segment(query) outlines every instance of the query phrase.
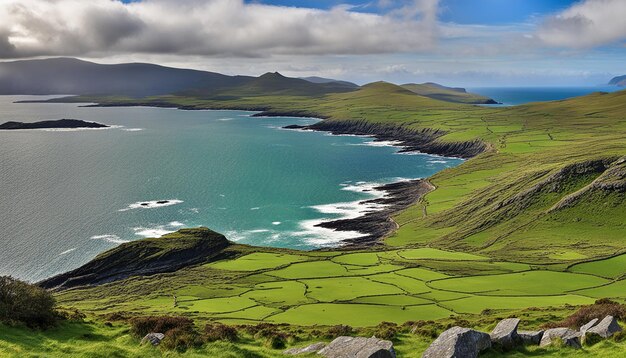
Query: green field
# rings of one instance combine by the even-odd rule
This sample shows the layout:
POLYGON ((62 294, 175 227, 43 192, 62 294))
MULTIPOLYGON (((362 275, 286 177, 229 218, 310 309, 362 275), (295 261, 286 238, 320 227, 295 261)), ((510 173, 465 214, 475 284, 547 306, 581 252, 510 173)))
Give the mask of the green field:
MULTIPOLYGON (((624 234, 626 230, 626 91, 609 94, 598 93, 574 99, 509 107, 489 108, 437 101, 388 83, 373 83, 353 92, 315 96, 243 96, 227 100, 175 95, 141 99, 79 97, 74 100, 115 104, 148 104, 202 108, 261 109, 276 112, 322 117, 329 121, 358 121, 417 130, 438 129, 447 133, 436 140, 443 145, 481 140, 489 149, 457 167, 445 170, 427 179, 437 188, 407 209, 393 216, 399 228, 375 248, 353 252, 347 250, 307 252, 238 246, 228 249, 238 257, 148 277, 136 277, 105 285, 59 292, 56 296, 61 306, 78 308, 99 322, 99 316, 120 312, 133 315, 172 314, 188 316, 200 323, 218 321, 234 324, 281 323, 302 326, 346 324, 356 327, 373 327, 382 321, 401 323, 408 321, 471 319, 475 314, 491 321, 474 320, 475 327, 492 328, 497 318, 520 314, 533 318, 536 327, 548 317, 562 317, 571 305, 592 304, 597 298, 610 297, 623 303, 626 298, 626 260, 624 234), (174 308, 173 294, 179 299, 174 308)), ((409 336, 398 341, 398 352, 417 357, 433 338, 409 336)), ((623 343, 605 342, 587 351, 607 358, 624 352, 623 343)), ((509 356, 576 356, 580 353, 532 349, 526 352, 513 352, 509 356)), ((113 331, 109 333, 122 347, 129 339, 113 331)), ((0 340, 0 351, 17 355, 0 340)), ((236 349, 248 349, 245 343, 236 349)))

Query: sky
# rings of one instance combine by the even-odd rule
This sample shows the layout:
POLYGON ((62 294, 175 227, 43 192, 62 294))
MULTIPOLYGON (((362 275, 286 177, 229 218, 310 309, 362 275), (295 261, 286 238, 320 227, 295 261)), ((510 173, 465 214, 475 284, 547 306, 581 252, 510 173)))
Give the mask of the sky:
POLYGON ((613 76, 626 74, 626 0, 252 0, 0 0, 0 61, 65 56, 105 63, 146 62, 232 74, 258 75, 275 70, 293 77, 320 76, 348 80, 361 84, 379 80, 401 83, 433 81, 454 86, 592 86, 606 83, 613 76))

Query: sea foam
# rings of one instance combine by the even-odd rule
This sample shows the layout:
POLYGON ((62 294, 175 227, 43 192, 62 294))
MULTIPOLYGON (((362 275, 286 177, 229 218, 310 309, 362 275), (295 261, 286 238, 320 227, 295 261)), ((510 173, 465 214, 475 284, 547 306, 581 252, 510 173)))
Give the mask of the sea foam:
POLYGON ((168 200, 162 200, 142 201, 131 204, 128 207, 117 210, 121 212, 135 209, 148 209, 157 208, 174 205, 179 204, 184 202, 182 200, 174 199, 170 199, 168 200))

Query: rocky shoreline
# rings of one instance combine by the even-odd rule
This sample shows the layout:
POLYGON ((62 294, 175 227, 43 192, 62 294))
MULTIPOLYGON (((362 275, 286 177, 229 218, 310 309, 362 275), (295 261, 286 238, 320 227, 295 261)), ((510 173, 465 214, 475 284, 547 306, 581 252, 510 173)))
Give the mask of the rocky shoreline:
MULTIPOLYGON (((323 120, 314 124, 305 126, 297 125, 284 126, 285 129, 318 131, 325 131, 337 135, 345 134, 369 136, 378 141, 391 141, 396 142, 400 152, 421 152, 436 155, 469 159, 489 149, 483 141, 453 142, 449 143, 436 141, 447 132, 440 130, 426 129, 416 130, 404 126, 377 124, 365 121, 351 121, 323 120)), ((392 216, 407 208, 418 201, 429 192, 436 188, 426 180, 421 179, 391 183, 375 188, 386 193, 385 197, 377 199, 363 201, 364 204, 369 203, 382 204, 386 206, 383 210, 371 212, 353 219, 342 219, 323 222, 315 226, 342 231, 356 231, 366 235, 343 242, 345 248, 357 248, 373 246, 398 228, 397 222, 393 221, 392 216)), ((277 117, 280 113, 270 112, 257 114, 265 116, 272 115, 277 117)), ((297 116, 297 113, 290 113, 289 116, 297 116)))
POLYGON ((382 191, 386 193, 385 197, 363 201, 363 203, 372 203, 385 205, 384 210, 369 212, 362 216, 351 219, 342 219, 323 222, 315 226, 342 231, 357 231, 367 235, 360 237, 343 241, 344 247, 351 248, 371 247, 398 228, 397 222, 393 221, 392 216, 418 201, 426 194, 436 188, 426 180, 416 179, 417 180, 402 181, 384 185, 374 188, 376 191, 382 191))

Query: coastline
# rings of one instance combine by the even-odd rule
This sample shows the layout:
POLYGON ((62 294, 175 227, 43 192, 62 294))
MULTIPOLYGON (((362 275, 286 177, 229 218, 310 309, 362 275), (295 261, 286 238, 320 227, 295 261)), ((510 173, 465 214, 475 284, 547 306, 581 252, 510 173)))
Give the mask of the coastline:
MULTIPOLYGON (((258 112, 251 115, 251 117, 289 117, 318 119, 319 121, 310 125, 288 125, 282 129, 327 132, 333 135, 352 135, 370 137, 376 142, 389 142, 399 149, 398 153, 416 153, 468 159, 489 150, 488 144, 478 140, 463 142, 440 142, 436 140, 445 135, 447 131, 431 129, 414 129, 403 126, 375 123, 362 120, 336 120, 307 110, 293 111, 275 111, 263 106, 227 106, 223 107, 183 106, 163 101, 157 102, 109 103, 89 104, 85 107, 135 107, 139 106, 177 109, 184 110, 234 110, 258 112)), ((435 189, 426 179, 414 179, 414 180, 394 182, 376 187, 375 189, 385 193, 384 197, 362 200, 362 204, 378 204, 386 206, 381 210, 371 211, 355 218, 330 220, 318 223, 313 226, 345 232, 349 231, 362 233, 362 236, 341 241, 334 248, 358 249, 380 244, 384 238, 397 229, 397 224, 393 221, 392 216, 420 200, 427 193, 435 189)), ((79 103, 66 98, 55 98, 45 102, 79 103)))
POLYGON ((434 185, 424 179, 414 179, 389 183, 374 188, 374 190, 381 191, 385 193, 383 197, 361 201, 362 204, 376 204, 385 206, 382 210, 372 211, 356 218, 332 220, 319 223, 316 226, 324 228, 342 231, 355 231, 365 234, 359 237, 342 241, 339 248, 356 249, 371 247, 380 244, 383 239, 396 230, 400 226, 392 219, 394 215, 407 208, 417 202, 425 195, 435 189, 434 185))

